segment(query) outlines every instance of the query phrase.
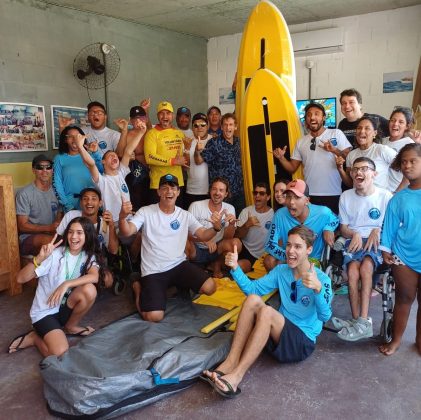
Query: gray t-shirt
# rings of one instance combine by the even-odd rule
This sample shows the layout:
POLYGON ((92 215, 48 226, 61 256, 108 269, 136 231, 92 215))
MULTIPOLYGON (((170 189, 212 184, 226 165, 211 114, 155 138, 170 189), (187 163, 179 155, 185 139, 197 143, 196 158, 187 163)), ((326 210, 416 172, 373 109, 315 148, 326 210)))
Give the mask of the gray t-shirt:
MULTIPOLYGON (((16 196, 16 215, 27 216, 30 223, 38 225, 50 225, 55 221, 58 211, 62 211, 60 205, 52 187, 47 191, 41 191, 32 183, 19 190, 16 196)), ((22 234, 18 236, 21 243, 26 238, 31 234, 22 234)))

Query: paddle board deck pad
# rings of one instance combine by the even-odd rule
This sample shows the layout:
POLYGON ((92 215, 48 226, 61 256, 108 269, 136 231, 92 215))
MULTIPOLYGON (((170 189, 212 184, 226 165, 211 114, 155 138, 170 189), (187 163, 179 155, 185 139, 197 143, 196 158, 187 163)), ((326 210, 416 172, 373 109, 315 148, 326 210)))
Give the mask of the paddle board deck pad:
POLYGON ((195 383, 204 369, 212 368, 227 357, 231 343, 232 332, 218 331, 211 334, 199 333, 202 327, 228 311, 220 308, 194 304, 187 300, 169 299, 164 320, 158 323, 147 322, 140 319, 139 314, 131 315, 107 326, 84 338, 60 357, 50 356, 41 361, 41 372, 44 382, 44 393, 50 413, 63 418, 97 418, 106 419, 119 416, 154 402, 188 387, 195 383))
MULTIPOLYGON (((249 84, 243 101, 240 126, 240 136, 242 155, 242 163, 246 201, 249 206, 253 203, 252 190, 255 182, 267 182, 271 187, 275 180, 275 173, 277 178, 291 178, 290 174, 285 171, 273 154, 274 148, 287 146, 286 157, 289 159, 297 141, 302 135, 300 122, 295 104, 284 82, 273 72, 267 69, 259 69, 255 73, 249 84)), ((302 177, 301 168, 294 175, 297 179, 302 177)))
POLYGON ((296 97, 295 65, 293 51, 290 34, 286 23, 279 9, 272 3, 266 0, 262 0, 255 6, 250 15, 244 29, 238 58, 237 71, 236 100, 236 113, 238 118, 241 119, 242 103, 248 83, 257 69, 262 68, 266 68, 271 70, 281 78, 294 101, 296 97))

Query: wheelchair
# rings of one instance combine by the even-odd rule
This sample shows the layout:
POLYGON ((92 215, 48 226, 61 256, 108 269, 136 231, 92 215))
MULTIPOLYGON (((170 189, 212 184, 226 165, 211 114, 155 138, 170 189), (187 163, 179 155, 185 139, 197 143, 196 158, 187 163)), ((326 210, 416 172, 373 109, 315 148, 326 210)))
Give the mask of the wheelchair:
MULTIPOLYGON (((383 263, 376 270, 373 276, 373 290, 377 284, 381 286, 375 290, 381 293, 382 299, 382 310, 383 316, 380 331, 380 337, 385 343, 389 343, 392 339, 394 299, 394 280, 391 271, 391 267, 383 263)), ((343 260, 342 251, 338 251, 333 250, 327 245, 324 250, 321 262, 321 266, 324 272, 328 275, 331 280, 333 293, 346 284, 348 282, 344 279, 342 266, 343 260)), ((327 330, 334 332, 338 332, 338 330, 326 327, 323 327, 327 330)))
POLYGON ((108 267, 113 275, 113 283, 111 287, 112 293, 117 296, 122 295, 126 290, 133 272, 133 267, 128 247, 124 245, 120 244, 118 248, 117 254, 111 254, 107 252, 108 267))

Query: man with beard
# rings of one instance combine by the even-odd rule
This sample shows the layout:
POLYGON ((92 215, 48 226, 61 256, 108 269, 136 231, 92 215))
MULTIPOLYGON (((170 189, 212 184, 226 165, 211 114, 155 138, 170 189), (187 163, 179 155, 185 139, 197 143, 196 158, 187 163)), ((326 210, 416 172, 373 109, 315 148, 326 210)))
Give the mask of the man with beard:
POLYGON ((192 138, 193 134, 191 127, 190 129, 191 117, 191 113, 190 109, 184 106, 177 108, 176 119, 177 127, 183 132, 186 137, 192 138))
POLYGON ((309 133, 299 140, 293 152, 290 161, 285 156, 287 145, 283 148, 276 148, 273 152, 275 157, 278 158, 282 166, 291 174, 295 172, 301 164, 303 165, 304 179, 309 188, 310 195, 310 199, 313 204, 323 205, 329 207, 334 213, 338 214, 339 198, 342 192, 341 183, 341 178, 337 170, 335 157, 338 156, 345 158, 351 149, 351 145, 341 131, 336 129, 328 129, 324 127, 326 116, 325 109, 321 104, 315 103, 310 103, 305 108, 305 123, 309 133))
MULTIPOLYGON (((157 203, 159 199, 157 192, 160 180, 163 175, 170 174, 176 177, 180 180, 180 186, 184 185, 183 180, 182 167, 188 167, 187 160, 183 155, 183 143, 184 133, 172 126, 173 116, 173 105, 167 101, 163 101, 158 104, 157 111, 157 117, 159 122, 155 127, 148 131, 145 136, 144 149, 146 162, 150 168, 150 203, 157 203)), ((182 197, 178 194, 177 206, 182 204, 182 197)))
POLYGON ((316 236, 310 255, 312 262, 318 263, 322 255, 325 242, 332 247, 334 243, 334 232, 339 223, 338 217, 327 207, 318 205, 311 204, 309 200, 309 188, 303 180, 298 179, 290 182, 287 186, 285 192, 286 199, 284 207, 278 210, 274 216, 265 247, 265 249, 268 253, 264 260, 265 268, 269 271, 277 265, 286 262, 285 247, 289 230, 295 226, 300 225, 304 225, 313 231, 316 236))
POLYGON ((268 204, 271 198, 271 191, 269 185, 264 182, 259 182, 255 184, 253 191, 253 197, 254 205, 249 206, 242 210, 239 217, 238 227, 236 231, 236 237, 241 239, 243 247, 239 249, 238 262, 243 271, 246 273, 250 271, 255 261, 263 255, 266 238, 270 229, 274 211, 268 204))
POLYGON ((215 213, 222 218, 222 228, 212 239, 206 242, 201 242, 192 235, 189 239, 194 243, 189 254, 190 261, 201 264, 211 264, 214 277, 220 278, 223 276, 222 269, 225 254, 233 251, 235 244, 241 251, 241 241, 234 237, 236 220, 234 207, 224 201, 229 195, 229 184, 227 180, 218 176, 212 182, 210 186, 209 193, 210 199, 193 202, 189 207, 189 211, 206 229, 212 226, 211 219, 213 214, 215 213))
POLYGON ((147 321, 158 322, 163 319, 166 307, 166 292, 168 287, 175 286, 209 295, 215 292, 216 288, 214 279, 202 269, 186 260, 185 245, 189 233, 204 242, 211 240, 222 228, 222 216, 215 211, 210 218, 212 227, 206 229, 196 220, 192 214, 176 206, 176 200, 180 193, 178 178, 170 174, 165 174, 159 179, 158 186, 159 203, 143 207, 128 221, 127 217, 131 214, 132 206, 130 202, 124 202, 121 208, 119 223, 120 234, 127 237, 133 235, 142 228, 143 236, 141 251, 141 278, 133 284, 136 306, 142 318, 147 321))

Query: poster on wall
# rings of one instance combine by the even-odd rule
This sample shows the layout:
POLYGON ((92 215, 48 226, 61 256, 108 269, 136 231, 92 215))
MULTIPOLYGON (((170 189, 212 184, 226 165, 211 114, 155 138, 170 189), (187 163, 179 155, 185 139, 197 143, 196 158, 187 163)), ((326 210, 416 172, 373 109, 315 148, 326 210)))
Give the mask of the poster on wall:
POLYGON ((14 152, 37 151, 44 151, 48 150, 45 121, 45 116, 44 107, 40 105, 17 103, 12 103, 0 102, 0 152, 14 152))
POLYGON ((235 94, 232 90, 231 88, 219 88, 219 103, 220 105, 227 104, 235 104, 235 94))
POLYGON ((83 130, 90 125, 88 121, 87 110, 86 108, 71 107, 65 106, 55 105, 51 105, 51 112, 53 148, 58 150, 59 144, 59 136, 61 131, 68 125, 73 124, 79 126, 83 130))
POLYGON ((413 91, 413 71, 402 71, 404 72, 384 73, 383 76, 383 93, 393 93, 398 92, 413 91))

